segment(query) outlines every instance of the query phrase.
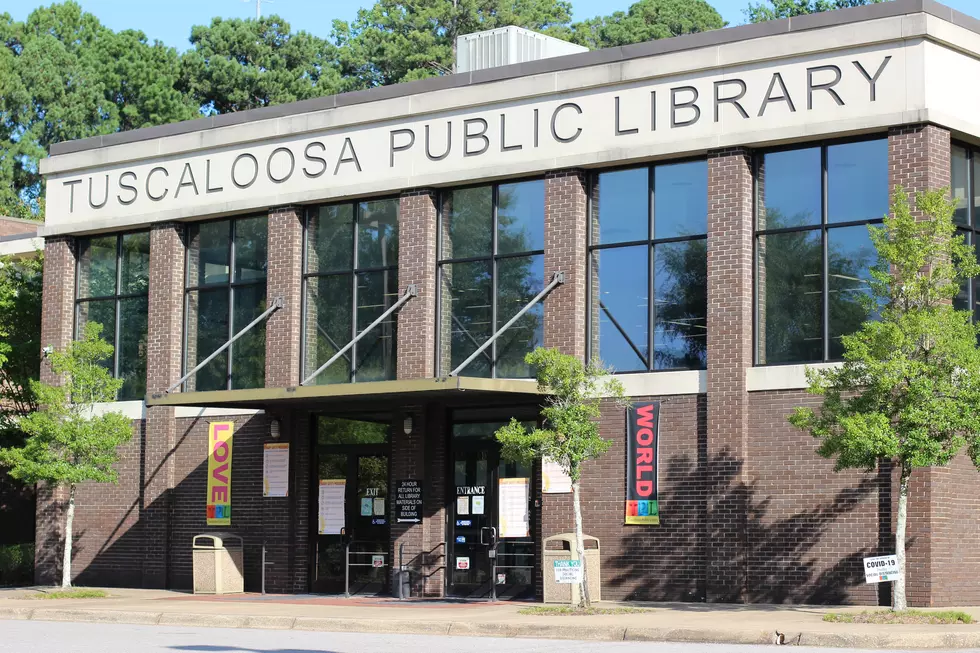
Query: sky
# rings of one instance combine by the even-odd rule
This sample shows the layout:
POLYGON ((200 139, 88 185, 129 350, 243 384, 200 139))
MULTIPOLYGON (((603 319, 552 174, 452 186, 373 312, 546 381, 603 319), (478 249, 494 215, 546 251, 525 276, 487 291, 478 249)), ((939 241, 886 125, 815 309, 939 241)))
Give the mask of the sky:
MULTIPOLYGON (((256 0, 78 0, 84 9, 94 14, 106 25, 116 31, 129 28, 141 29, 151 40, 157 39, 182 51, 188 48, 187 38, 193 25, 208 24, 213 16, 234 17, 254 17, 256 9, 256 0)), ((324 38, 329 37, 333 19, 353 20, 359 7, 372 4, 370 0, 261 0, 263 15, 276 13, 289 22, 293 29, 302 29, 324 38)), ((611 13, 616 10, 626 10, 634 0, 572 0, 575 21, 611 13)), ((751 0, 708 0, 731 26, 745 23, 743 11, 751 0)), ((33 0, 0 0, 0 12, 8 12, 17 20, 23 20, 36 7, 51 4, 52 0, 41 2, 33 0)), ((976 0, 940 0, 945 4, 962 12, 980 17, 980 2, 976 0)))

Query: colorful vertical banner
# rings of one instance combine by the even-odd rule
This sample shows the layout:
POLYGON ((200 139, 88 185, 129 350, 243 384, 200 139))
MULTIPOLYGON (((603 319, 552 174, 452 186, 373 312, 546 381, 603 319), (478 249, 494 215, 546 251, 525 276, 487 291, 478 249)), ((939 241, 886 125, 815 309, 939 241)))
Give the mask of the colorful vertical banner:
POLYGON ((660 525, 658 491, 659 432, 660 402, 635 402, 627 411, 626 476, 627 482, 625 523, 640 525, 660 525))
POLYGON ((212 422, 209 426, 208 448, 207 525, 231 525, 231 494, 232 454, 234 422, 212 422))

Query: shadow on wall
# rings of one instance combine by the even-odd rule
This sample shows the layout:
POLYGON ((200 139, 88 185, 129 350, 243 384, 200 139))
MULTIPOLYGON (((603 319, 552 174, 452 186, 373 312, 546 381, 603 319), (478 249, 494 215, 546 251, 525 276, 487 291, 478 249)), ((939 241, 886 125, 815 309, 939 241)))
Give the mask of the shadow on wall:
MULTIPOLYGON (((613 585, 633 586, 628 600, 705 601, 707 597, 707 573, 708 565, 738 567, 747 577, 745 599, 749 603, 844 604, 854 603, 854 589, 865 584, 862 558, 878 554, 889 537, 881 537, 827 565, 828 547, 822 539, 836 523, 873 498, 879 513, 884 505, 885 514, 879 517, 878 529, 889 534, 890 476, 886 471, 838 491, 832 498, 783 518, 771 518, 773 496, 766 496, 758 481, 747 483, 738 480, 743 463, 724 450, 710 461, 699 437, 698 459, 677 455, 661 466, 661 504, 664 508, 663 525, 634 531, 623 553, 605 561, 604 577, 613 585), (715 545, 721 536, 717 524, 730 519, 733 512, 743 513, 744 539, 741 547, 715 545), (637 560, 654 560, 653 569, 640 570, 647 578, 637 583, 637 560), (714 483, 708 484, 708 469, 713 470, 714 483), (736 559, 718 559, 731 553, 736 559), (693 574, 682 571, 696 569, 699 573, 693 574)), ((711 599, 738 602, 737 593, 729 597, 715 595, 711 599)), ((811 503, 804 498, 793 496, 794 503, 811 503)), ((864 590, 874 602, 874 587, 864 590)), ((829 550, 841 547, 840 542, 829 546, 829 550)))

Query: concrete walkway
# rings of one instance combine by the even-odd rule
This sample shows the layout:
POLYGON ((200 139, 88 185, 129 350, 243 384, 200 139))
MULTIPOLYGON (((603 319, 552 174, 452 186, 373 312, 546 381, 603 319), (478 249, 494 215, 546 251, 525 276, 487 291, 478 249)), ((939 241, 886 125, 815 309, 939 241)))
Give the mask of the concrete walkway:
MULTIPOLYGON (((831 611, 860 611, 867 608, 701 604, 627 604, 653 609, 643 613, 591 616, 518 615, 519 608, 541 604, 429 601, 400 601, 383 598, 339 598, 308 595, 236 595, 216 597, 154 590, 108 589, 111 598, 40 600, 26 598, 36 591, 22 590, 0 590, 0 619, 170 625, 350 632, 495 636, 614 641, 655 641, 772 644, 777 630, 790 644, 859 648, 980 648, 980 624, 950 626, 842 624, 821 621, 824 614, 831 611)), ((980 608, 965 608, 967 612, 980 622, 980 608)), ((627 605, 603 602, 600 607, 627 605)))

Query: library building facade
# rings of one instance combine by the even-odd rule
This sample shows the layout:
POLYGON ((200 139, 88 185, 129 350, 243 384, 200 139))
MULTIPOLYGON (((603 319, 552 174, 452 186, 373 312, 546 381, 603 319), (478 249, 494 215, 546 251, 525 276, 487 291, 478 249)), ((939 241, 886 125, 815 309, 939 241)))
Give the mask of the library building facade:
MULTIPOLYGON (((837 364, 842 338, 868 318, 862 301, 875 255, 867 230, 888 213, 892 191, 950 187, 962 231, 972 243, 980 232, 979 86, 980 22, 928 0, 898 1, 591 52, 568 52, 536 34, 510 28, 461 41, 470 55, 454 75, 55 145, 42 166, 47 188, 42 344, 62 349, 94 320, 115 348, 108 367, 124 382, 117 401, 97 408, 131 416, 134 436, 120 451, 118 485, 83 485, 77 493, 74 575, 79 584, 190 590, 194 535, 225 532, 241 537, 246 591, 543 600, 561 537, 574 529, 569 479, 549 461, 524 466, 503 459, 493 433, 512 418, 535 425, 545 399, 524 356, 540 345, 604 365, 622 382, 633 408, 604 404, 599 431, 613 446, 583 470, 582 505, 586 534, 597 542, 601 598, 618 600, 870 604, 888 602, 888 584, 866 584, 862 558, 892 553, 897 510, 896 470, 839 472, 815 453, 815 440, 786 421, 794 407, 819 401, 806 393, 805 368, 837 364), (545 59, 481 58, 508 39, 542 40, 545 59)), ((909 603, 930 606, 980 603, 980 478, 965 455, 946 467, 916 471, 909 515, 909 603)), ((50 583, 60 572, 60 540, 66 496, 41 488, 37 508, 37 581, 50 583)), ((976 309, 978 287, 965 289, 958 303, 976 309)), ((44 364, 42 380, 59 382, 44 364)))

